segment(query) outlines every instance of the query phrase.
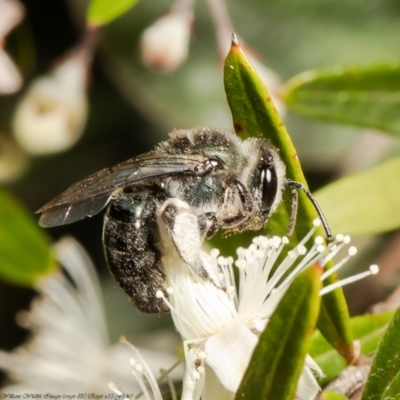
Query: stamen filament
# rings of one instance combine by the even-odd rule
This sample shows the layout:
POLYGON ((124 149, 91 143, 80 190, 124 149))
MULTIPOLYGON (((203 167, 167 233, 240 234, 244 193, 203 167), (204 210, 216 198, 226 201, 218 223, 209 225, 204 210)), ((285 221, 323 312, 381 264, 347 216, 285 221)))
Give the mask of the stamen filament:
POLYGON ((118 389, 117 385, 113 382, 110 382, 108 385, 109 389, 113 391, 116 394, 121 397, 122 395, 122 400, 133 400, 126 396, 122 391, 118 389))
POLYGON ((331 268, 325 271, 321 276, 321 281, 325 280, 326 278, 339 270, 339 269, 356 253, 352 251, 352 252, 349 251, 348 255, 345 257, 339 262, 331 268))
MULTIPOLYGON (((163 400, 156 380, 152 372, 140 353, 137 348, 127 341, 125 337, 122 336, 120 339, 120 342, 128 346, 134 354, 136 359, 138 360, 140 364, 143 368, 144 372, 137 370, 139 374, 137 381, 141 388, 143 393, 147 394, 150 399, 147 387, 144 385, 143 376, 145 376, 146 380, 149 384, 155 400, 163 400)), ((133 371, 133 375, 136 376, 136 372, 133 371)))
POLYGON ((366 277, 377 274, 379 271, 379 267, 376 265, 371 265, 368 271, 365 271, 355 275, 338 281, 325 287, 320 290, 320 294, 321 296, 326 294, 338 288, 365 278, 366 277))

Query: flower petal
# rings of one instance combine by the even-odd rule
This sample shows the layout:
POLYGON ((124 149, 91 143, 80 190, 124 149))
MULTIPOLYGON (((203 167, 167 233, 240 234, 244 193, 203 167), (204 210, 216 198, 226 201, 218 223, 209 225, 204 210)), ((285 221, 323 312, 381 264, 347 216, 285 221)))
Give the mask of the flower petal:
POLYGON ((299 399, 304 400, 314 400, 320 389, 320 388, 310 368, 304 367, 299 380, 296 394, 299 399))
POLYGON ((257 338, 244 324, 237 324, 222 329, 216 334, 210 337, 205 344, 206 362, 213 370, 225 388, 232 392, 236 392, 242 379, 249 362, 252 353, 257 343, 257 338))
POLYGON ((19 71, 11 59, 8 55, 4 50, 0 48, 0 94, 9 94, 13 93, 17 91, 21 88, 22 84, 22 78, 19 71))

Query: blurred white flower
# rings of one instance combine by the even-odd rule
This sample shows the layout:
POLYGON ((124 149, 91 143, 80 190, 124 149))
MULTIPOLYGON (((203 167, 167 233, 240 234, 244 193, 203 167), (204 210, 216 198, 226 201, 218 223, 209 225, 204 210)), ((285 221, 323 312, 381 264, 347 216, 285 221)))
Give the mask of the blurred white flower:
MULTIPOLYGON (((176 400, 177 399, 174 386, 170 376, 169 375, 181 362, 179 361, 172 366, 169 370, 162 370, 163 372, 158 380, 156 379, 152 370, 147 362, 139 350, 124 338, 122 338, 122 342, 126 344, 130 349, 134 356, 129 362, 132 369, 132 374, 135 378, 137 383, 142 391, 133 399, 139 398, 142 394, 146 400, 163 400, 158 384, 161 379, 167 379, 170 387, 172 400, 176 400)), ((108 387, 124 400, 128 400, 130 396, 126 395, 115 382, 110 382, 108 387)))
POLYGON ((81 56, 79 52, 68 57, 47 76, 40 77, 34 80, 18 105, 14 116, 13 125, 15 137, 24 149, 31 154, 49 154, 63 151, 71 147, 80 138, 86 122, 88 111, 88 104, 86 92, 87 70, 87 64, 85 58, 81 56))
MULTIPOLYGON (((168 284, 168 300, 161 291, 157 294, 169 305, 174 323, 183 338, 186 362, 186 370, 183 385, 182 400, 226 400, 233 399, 249 363, 253 351, 257 343, 259 334, 263 331, 267 323, 290 284, 298 274, 317 262, 323 267, 349 240, 341 234, 327 248, 323 244, 323 239, 319 236, 308 251, 305 246, 315 232, 315 226, 298 245, 288 253, 285 259, 276 267, 276 262, 283 249, 288 242, 287 238, 274 237, 270 239, 263 237, 254 238, 252 245, 247 249, 238 249, 238 260, 234 263, 238 268, 239 281, 235 281, 232 258, 219 257, 219 251, 215 249, 208 254, 204 252, 202 259, 208 271, 214 271, 220 286, 227 288, 223 291, 213 283, 200 278, 192 273, 175 251, 163 258, 168 284)), ((312 371, 318 375, 323 373, 311 357, 307 357, 298 385, 297 395, 300 400, 312 400, 320 390, 312 371)), ((323 289, 324 293, 337 287, 333 285, 323 289)), ((353 247, 344 261, 356 252, 353 247)), ((373 267, 367 274, 373 273, 373 267)), ((316 227, 321 222, 316 221, 316 227)))
MULTIPOLYGON (((53 395, 92 393, 105 395, 110 393, 107 383, 114 381, 125 387, 138 391, 140 386, 135 386, 129 367, 130 350, 124 345, 120 344, 110 346, 107 337, 107 330, 98 280, 93 265, 82 247, 73 238, 64 238, 55 245, 55 254, 67 272, 58 271, 38 282, 37 289, 41 296, 33 301, 30 312, 19 313, 18 321, 21 325, 32 331, 32 336, 30 341, 11 352, 0 351, 0 368, 6 372, 12 383, 1 390, 5 393, 33 393, 37 394, 46 393, 53 395)), ((141 350, 156 372, 161 367, 168 367, 175 361, 175 357, 167 353, 141 350)))
POLYGON ((21 3, 15 0, 0 0, 0 94, 10 94, 19 90, 22 85, 22 78, 19 71, 4 49, 5 41, 5 37, 14 27, 20 23, 24 15, 24 8, 21 3))
POLYGON ((143 32, 140 45, 142 60, 146 66, 162 71, 169 72, 174 70, 182 64, 187 58, 193 18, 193 12, 192 8, 193 0, 179 0, 173 9, 166 15, 160 18, 143 32))
POLYGON ((6 134, 0 133, 0 183, 10 183, 15 181, 21 177, 25 172, 29 164, 29 161, 27 156, 15 142, 6 134))

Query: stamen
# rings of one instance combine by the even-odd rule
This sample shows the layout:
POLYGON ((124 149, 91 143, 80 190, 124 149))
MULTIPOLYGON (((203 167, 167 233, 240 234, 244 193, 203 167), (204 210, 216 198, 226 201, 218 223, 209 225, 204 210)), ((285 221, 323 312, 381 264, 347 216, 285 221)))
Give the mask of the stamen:
POLYGON ((306 254, 307 252, 307 248, 303 245, 298 245, 295 249, 298 253, 298 255, 302 255, 301 256, 306 254))
POLYGON ((211 258, 215 259, 219 256, 220 252, 219 249, 215 248, 213 250, 212 248, 209 254, 211 258))
POLYGON ((148 391, 143 378, 148 382, 154 398, 156 400, 163 400, 157 383, 152 372, 140 353, 139 350, 128 341, 127 341, 125 337, 121 337, 120 342, 128 346, 134 354, 136 359, 138 360, 137 362, 133 359, 135 371, 134 369, 132 372, 135 377, 143 393, 149 397, 147 398, 151 398, 148 391))
POLYGON ((317 245, 322 245, 324 244, 324 240, 321 236, 317 236, 314 240, 314 243, 317 245))
POLYGON ((343 238, 343 242, 346 244, 349 244, 351 241, 351 237, 349 235, 345 235, 343 238))
POLYGON ((198 357, 201 359, 205 359, 206 357, 206 353, 203 351, 201 351, 198 353, 198 357))
POLYGON ((151 398, 150 395, 150 394, 146 385, 143 378, 144 378, 142 373, 140 372, 142 371, 137 371, 140 373, 136 373, 135 370, 132 370, 132 375, 135 377, 138 384, 142 392, 134 397, 136 398, 140 397, 141 394, 144 394, 146 398, 151 398))
POLYGON ((371 265, 368 271, 362 272, 353 276, 344 279, 334 283, 325 287, 320 290, 320 294, 321 296, 326 294, 338 288, 365 278, 372 275, 376 275, 379 271, 379 267, 376 265, 371 265))
POLYGON ((337 234, 335 238, 335 241, 339 243, 341 243, 343 241, 344 237, 344 235, 342 234, 337 234))
MULTIPOLYGON (((352 246, 353 247, 350 247, 348 251, 348 255, 345 257, 339 262, 331 268, 325 271, 321 276, 321 281, 325 280, 326 278, 336 272, 353 256, 357 253, 357 251, 356 247, 352 246)), ((325 259, 324 262, 326 259, 325 257, 325 259)))
POLYGON ((339 234, 337 237, 339 236, 340 241, 335 241, 329 244, 328 246, 329 252, 325 258, 321 261, 321 265, 324 267, 327 263, 333 259, 337 254, 346 244, 350 243, 350 236, 344 236, 339 234))
POLYGON ((319 221, 321 220, 317 219, 313 222, 313 226, 310 230, 300 242, 299 245, 305 245, 303 244, 307 243, 314 233, 317 227, 314 224, 315 221, 319 221))
POLYGON ((110 382, 108 385, 109 389, 113 391, 113 392, 124 400, 131 400, 131 398, 129 397, 119 389, 118 390, 118 386, 113 382, 110 382))
POLYGON ((322 223, 320 219, 319 218, 315 218, 313 221, 313 226, 317 228, 317 227, 321 226, 322 223))
POLYGON ((354 256, 357 252, 357 248, 355 246, 351 246, 349 249, 349 254, 350 256, 354 256))
POLYGON ((136 371, 141 372, 143 371, 143 366, 140 364, 136 364, 135 367, 136 371))
POLYGON ((170 391, 170 395, 172 400, 177 400, 177 396, 174 384, 171 378, 167 372, 163 369, 160 370, 161 375, 165 375, 170 391))

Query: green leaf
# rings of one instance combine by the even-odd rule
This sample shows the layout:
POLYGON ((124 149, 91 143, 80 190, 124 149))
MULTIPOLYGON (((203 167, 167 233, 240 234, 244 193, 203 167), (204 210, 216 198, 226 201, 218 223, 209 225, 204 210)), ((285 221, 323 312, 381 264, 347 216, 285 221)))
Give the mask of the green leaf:
POLYGON ((56 264, 51 255, 48 242, 45 236, 37 223, 21 205, 18 201, 3 189, 0 190, 0 278, 16 285, 30 286, 34 283, 36 279, 48 273, 54 269, 56 264))
POLYGON ((136 4, 138 0, 91 0, 88 10, 87 20, 90 25, 99 26, 109 23, 113 20, 117 18, 126 12, 136 4))
POLYGON ((390 383, 385 390, 381 398, 384 400, 391 400, 396 399, 399 397, 400 391, 400 370, 394 377, 390 383))
POLYGON ((373 361, 368 379, 363 393, 362 400, 382 400, 397 399, 400 392, 397 392, 395 397, 386 397, 385 391, 387 394, 399 387, 400 359, 400 348, 399 344, 400 330, 400 309, 398 309, 392 319, 380 343, 373 361))
MULTIPOLYGON (((260 78, 245 56, 238 44, 233 42, 231 49, 225 61, 224 72, 224 81, 227 98, 233 117, 233 124, 236 132, 241 138, 254 137, 260 137, 267 138, 280 151, 280 155, 286 167, 287 178, 302 183, 306 188, 307 186, 296 151, 281 119, 274 105, 268 92, 260 78)), ((353 341, 349 324, 349 317, 346 303, 341 289, 330 292, 324 296, 321 308, 321 316, 318 324, 319 328, 340 353, 345 356, 350 362, 354 358, 353 347, 353 341)), ((312 222, 317 216, 317 212, 305 194, 299 190, 299 198, 297 222, 293 233, 290 238, 292 246, 296 245, 309 231, 312 226, 312 222)), ((283 200, 274 215, 269 218, 267 225, 267 231, 281 236, 286 233, 291 213, 291 192, 287 189, 283 196, 283 200)), ((325 280, 324 284, 332 283, 336 279, 334 274, 325 280)), ((315 234, 325 235, 320 228, 315 234)))
POLYGON ((347 400, 349 399, 345 396, 341 394, 333 392, 325 392, 320 395, 320 400, 347 400))
POLYGON ((400 213, 393 211, 398 209, 400 202, 400 185, 395 184, 400 176, 400 156, 389 160, 379 165, 355 174, 344 177, 325 187, 315 194, 330 223, 333 232, 350 234, 355 236, 380 233, 400 227, 400 213))
POLYGON ((351 124, 368 128, 373 128, 400 135, 400 115, 398 111, 400 107, 400 64, 393 65, 379 65, 368 67, 352 66, 344 66, 305 72, 295 77, 288 82, 283 89, 282 96, 287 105, 295 112, 300 115, 316 119, 320 119, 351 124))
MULTIPOLYGON (((387 326, 394 313, 392 311, 380 314, 375 314, 353 317, 350 322, 351 328, 355 339, 359 341, 361 354, 368 356, 376 349, 379 341, 384 333, 387 326)), ((323 385, 329 382, 337 376, 346 366, 346 361, 336 352, 318 330, 313 335, 310 351, 311 357, 316 361, 326 375, 320 379, 320 384, 323 385)))
POLYGON ((303 368, 305 357, 308 351, 312 335, 318 316, 320 301, 319 293, 321 286, 320 278, 321 268, 314 266, 299 275, 293 282, 283 297, 268 323, 267 327, 260 337, 259 341, 253 354, 250 363, 235 397, 236 400, 282 400, 293 399, 296 393, 297 383, 303 368))

